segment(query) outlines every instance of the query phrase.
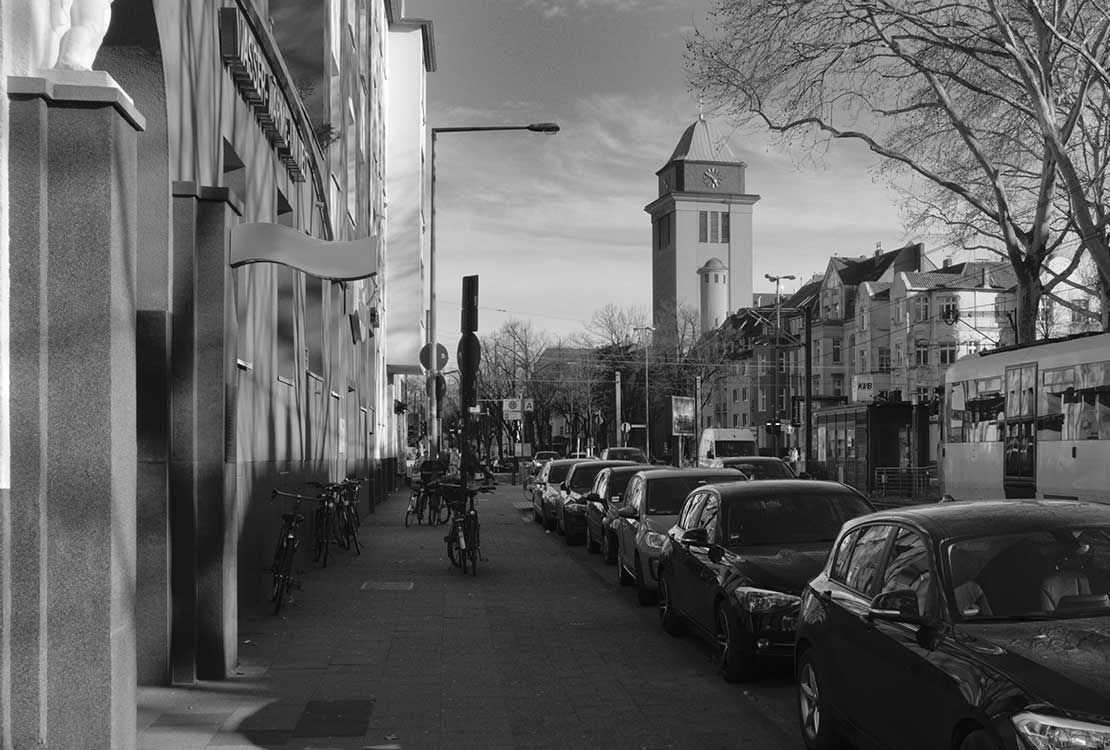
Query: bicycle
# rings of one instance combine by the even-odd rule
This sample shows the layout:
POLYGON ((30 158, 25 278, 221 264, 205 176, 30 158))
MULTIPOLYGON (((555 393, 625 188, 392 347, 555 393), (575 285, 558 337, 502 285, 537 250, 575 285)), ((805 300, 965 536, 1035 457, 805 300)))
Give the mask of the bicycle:
POLYGON ((411 526, 411 524, 414 519, 419 526, 423 521, 423 517, 427 503, 427 485, 422 482, 414 483, 410 496, 410 500, 405 513, 404 523, 406 528, 411 526))
POLYGON ((315 501, 315 498, 284 492, 274 489, 270 500, 280 497, 293 498, 295 502, 291 512, 282 514, 282 524, 274 554, 272 565, 268 570, 272 575, 271 600, 274 604, 274 615, 278 614, 285 600, 286 593, 293 587, 301 589, 301 581, 293 576, 293 566, 295 555, 300 543, 299 528, 305 519, 304 515, 298 512, 301 501, 315 501))
MULTIPOLYGON (((309 486, 320 488, 324 497, 331 502, 332 521, 330 529, 331 533, 330 541, 334 541, 344 549, 354 548, 356 554, 361 555, 361 545, 357 535, 360 525, 357 508, 357 491, 364 480, 348 480, 338 482, 323 483, 319 482, 307 482, 309 486)), ((327 558, 325 553, 325 568, 327 558)))
POLYGON ((461 485, 440 483, 440 487, 451 513, 451 531, 443 538, 447 545, 448 556, 454 566, 460 567, 465 575, 469 564, 472 575, 476 576, 478 563, 480 558, 480 526, 474 501, 478 493, 493 491, 494 487, 487 485, 464 489, 461 485), (460 499, 459 494, 465 494, 460 499))
POLYGON ((428 487, 427 494, 427 504, 429 523, 431 526, 435 526, 445 524, 449 519, 449 509, 447 504, 443 500, 442 494, 439 487, 439 482, 434 482, 428 487))

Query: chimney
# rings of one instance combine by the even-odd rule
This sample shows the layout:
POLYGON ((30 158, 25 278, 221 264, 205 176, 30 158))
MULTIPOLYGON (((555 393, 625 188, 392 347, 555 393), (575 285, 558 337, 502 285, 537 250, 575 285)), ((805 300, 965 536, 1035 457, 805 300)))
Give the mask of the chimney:
POLYGON ((874 255, 877 259, 882 252, 882 245, 881 241, 876 243, 874 255))
POLYGON ((985 264, 982 269, 981 286, 985 288, 990 288, 992 285, 992 280, 989 269, 985 264))
POLYGON ((943 268, 947 268, 951 266, 951 257, 946 257, 943 261, 943 268))

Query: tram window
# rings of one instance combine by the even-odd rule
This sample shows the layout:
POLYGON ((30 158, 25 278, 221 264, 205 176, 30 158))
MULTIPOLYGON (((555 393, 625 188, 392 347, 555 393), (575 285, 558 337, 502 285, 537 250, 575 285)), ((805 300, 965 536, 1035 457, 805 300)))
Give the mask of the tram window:
POLYGON ((965 388, 965 383, 952 383, 949 388, 949 394, 947 402, 947 431, 946 440, 950 443, 958 443, 965 442, 964 427, 967 413, 966 409, 965 388))
POLYGON ((1075 371, 1073 367, 1066 367, 1045 370, 1042 375, 1039 392, 1037 416, 1037 441, 1057 441, 1062 439, 1065 431, 1065 398, 1074 399, 1075 371))
POLYGON ((1110 361, 1079 365, 1080 387, 1072 404, 1065 402, 1065 425, 1066 429, 1074 421, 1075 440, 1087 440, 1110 439, 1110 361), (1067 419, 1075 413, 1074 420, 1067 419))
POLYGON ((1016 367, 1006 371, 1006 418, 1033 417, 1033 398, 1035 386, 1035 379, 1036 365, 1032 365, 1024 367, 1016 367))
POLYGON ((994 377, 967 382, 967 394, 965 404, 965 439, 969 442, 997 442, 1002 440, 1001 427, 1003 422, 1006 399, 1001 392, 1001 377, 994 377))

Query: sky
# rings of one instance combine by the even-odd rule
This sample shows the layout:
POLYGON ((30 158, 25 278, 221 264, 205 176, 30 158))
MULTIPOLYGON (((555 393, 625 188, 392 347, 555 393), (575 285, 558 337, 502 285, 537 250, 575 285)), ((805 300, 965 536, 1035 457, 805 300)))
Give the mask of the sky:
MULTIPOLYGON (((524 131, 439 134, 436 150, 437 327, 443 334, 457 330, 462 275, 479 274, 479 333, 492 331, 510 319, 524 320, 556 340, 581 332, 595 311, 610 303, 622 308, 639 308, 651 319, 651 222, 643 208, 658 196, 655 172, 665 164, 683 132, 700 115, 697 97, 689 93, 684 62, 685 42, 694 27, 704 27, 709 0, 406 0, 405 15, 432 20, 438 69, 427 77, 429 128, 557 122, 562 130, 553 136, 524 131)), ((823 271, 831 255, 857 256, 898 247, 916 239, 903 232, 896 197, 875 175, 876 160, 863 148, 846 142, 817 155, 784 152, 770 145, 765 133, 714 118, 707 103, 705 113, 747 167, 747 191, 761 196, 753 215, 754 292, 774 290, 763 274, 796 275, 799 281, 782 283, 784 294, 823 271)))

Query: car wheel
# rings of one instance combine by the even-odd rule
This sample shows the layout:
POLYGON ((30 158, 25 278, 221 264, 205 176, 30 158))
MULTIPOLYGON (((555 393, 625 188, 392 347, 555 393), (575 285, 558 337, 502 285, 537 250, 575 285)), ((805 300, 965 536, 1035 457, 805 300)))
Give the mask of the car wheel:
POLYGON ((681 636, 684 632, 684 623, 681 616, 672 606, 670 587, 665 573, 660 571, 658 586, 657 603, 660 623, 664 631, 673 636, 681 636))
POLYGON ((987 731, 981 729, 973 731, 963 738, 959 746, 960 750, 1000 750, 1001 746, 987 731))
POLYGON ((640 557, 637 555, 634 562, 636 583, 637 587, 637 598, 639 603, 643 606, 647 606, 656 603, 656 592, 648 588, 640 557))
MULTIPOLYGON (((824 686, 811 651, 804 651, 798 658, 796 673, 797 700, 800 727, 804 742, 808 750, 834 750, 844 746, 836 728, 834 719, 829 709, 824 686)), ((966 749, 961 744, 961 750, 966 749)))
POLYGON ((755 638, 740 624, 728 605, 722 602, 716 606, 716 643, 718 668, 725 681, 731 683, 749 681, 755 676, 756 668, 755 649, 755 638))

